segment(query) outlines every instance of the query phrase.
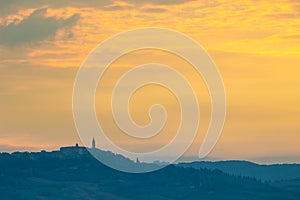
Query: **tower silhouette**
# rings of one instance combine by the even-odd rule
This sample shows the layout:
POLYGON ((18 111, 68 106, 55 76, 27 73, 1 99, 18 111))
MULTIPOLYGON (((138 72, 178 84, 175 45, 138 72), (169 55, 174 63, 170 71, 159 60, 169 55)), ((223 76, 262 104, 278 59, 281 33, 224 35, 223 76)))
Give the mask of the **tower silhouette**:
POLYGON ((93 137, 92 144, 92 149, 95 149, 96 147, 96 143, 94 138, 93 137))

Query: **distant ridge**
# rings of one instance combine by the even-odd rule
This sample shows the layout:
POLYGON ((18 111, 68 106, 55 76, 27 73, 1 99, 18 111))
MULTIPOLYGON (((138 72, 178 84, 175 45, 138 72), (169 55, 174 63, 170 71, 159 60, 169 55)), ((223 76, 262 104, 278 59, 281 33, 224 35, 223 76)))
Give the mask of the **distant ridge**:
POLYGON ((219 161, 211 162, 205 161, 186 163, 180 163, 176 166, 189 167, 197 169, 205 169, 216 170, 214 169, 220 170, 225 173, 238 176, 249 177, 253 177, 265 181, 274 181, 287 180, 291 179, 300 178, 300 164, 282 164, 262 165, 247 161, 231 161, 219 161))

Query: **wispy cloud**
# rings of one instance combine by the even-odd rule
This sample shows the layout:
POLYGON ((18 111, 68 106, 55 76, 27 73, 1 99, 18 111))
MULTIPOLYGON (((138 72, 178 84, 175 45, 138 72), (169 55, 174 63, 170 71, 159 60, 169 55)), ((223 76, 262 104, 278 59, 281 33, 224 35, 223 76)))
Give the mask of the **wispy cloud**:
POLYGON ((286 36, 281 36, 281 38, 290 39, 300 39, 300 35, 284 35, 286 36))

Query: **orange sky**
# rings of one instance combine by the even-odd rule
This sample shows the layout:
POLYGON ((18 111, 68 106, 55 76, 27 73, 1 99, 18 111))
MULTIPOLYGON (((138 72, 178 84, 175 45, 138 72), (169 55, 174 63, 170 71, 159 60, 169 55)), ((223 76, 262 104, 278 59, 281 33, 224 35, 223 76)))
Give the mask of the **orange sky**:
MULTIPOLYGON (((100 42, 119 32, 142 27, 157 27, 174 29, 188 35, 200 43, 209 53, 218 66, 226 88, 228 109, 225 127, 219 142, 209 156, 225 159, 248 159, 262 157, 280 157, 281 161, 300 162, 300 92, 300 65, 300 2, 291 0, 283 1, 258 1, 254 0, 236 1, 208 1, 176 0, 172 1, 162 0, 149 1, 128 0, 120 1, 106 0, 99 2, 91 0, 85 2, 64 0, 59 3, 29 0, 26 4, 14 2, 0 4, 0 151, 26 149, 33 150, 43 148, 50 149, 79 142, 72 118, 72 89, 78 67, 91 50, 100 42)), ((157 57, 157 52, 139 52, 131 55, 115 63, 116 67, 137 64, 138 60, 147 61, 147 55, 152 55, 162 62, 170 61, 168 55, 157 57)), ((209 104, 204 86, 198 86, 203 88, 199 90, 200 103, 204 107, 203 128, 199 132, 199 142, 203 136, 200 132, 205 130, 209 119, 209 104)), ((137 108, 133 108, 133 117, 140 123, 146 123, 145 110, 137 101, 142 98, 136 95, 137 108)), ((185 155, 192 156, 196 155, 199 144, 196 142, 185 155)), ((114 139, 125 147, 130 148, 131 142, 114 139)), ((99 115, 106 115, 101 106, 97 104, 99 115)), ((150 89, 149 94, 155 94, 155 88, 150 89)), ((184 64, 178 66, 185 70, 184 64)), ((169 130, 173 130, 174 126, 169 126, 169 130)), ((156 144, 164 140, 160 138, 156 144)), ((172 109, 173 103, 168 104, 172 109)))

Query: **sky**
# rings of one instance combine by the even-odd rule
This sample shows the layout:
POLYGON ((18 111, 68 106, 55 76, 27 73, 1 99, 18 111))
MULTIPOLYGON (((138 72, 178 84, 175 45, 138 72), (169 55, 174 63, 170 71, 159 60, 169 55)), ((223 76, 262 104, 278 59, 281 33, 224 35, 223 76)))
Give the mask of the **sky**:
MULTIPOLYGON (((175 0, 125 0, 121 1, 107 0, 95 1, 63 0, 59 1, 41 0, 0 0, 0 151, 36 151, 42 149, 50 150, 80 142, 73 120, 72 111, 72 91, 77 71, 89 52, 101 42, 117 33, 135 28, 150 27, 169 28, 183 33, 194 39, 205 48, 217 65, 222 76, 227 96, 227 116, 221 138, 208 157, 222 159, 245 159, 263 162, 300 162, 300 78, 300 0, 275 0, 265 1, 249 0, 241 1, 233 0, 229 1, 175 0)), ((167 52, 148 49, 130 53, 116 60, 110 67, 105 79, 100 83, 107 87, 97 89, 96 102, 97 116, 103 120, 103 126, 111 133, 110 138, 121 147, 131 150, 152 149, 163 145, 171 138, 178 126, 178 105, 173 95, 161 88, 151 86, 144 92, 133 96, 130 106, 133 119, 139 124, 146 124, 150 121, 146 112, 153 103, 161 102, 170 114, 161 136, 156 137, 149 141, 133 141, 123 137, 113 125, 107 100, 102 103, 98 100, 109 94, 117 76, 135 65, 155 61, 173 66, 188 77, 196 88, 202 115, 200 126, 196 140, 186 153, 187 158, 196 156, 209 122, 210 115, 209 96, 201 77, 194 77, 190 64, 167 52)))

